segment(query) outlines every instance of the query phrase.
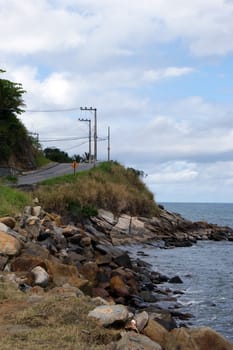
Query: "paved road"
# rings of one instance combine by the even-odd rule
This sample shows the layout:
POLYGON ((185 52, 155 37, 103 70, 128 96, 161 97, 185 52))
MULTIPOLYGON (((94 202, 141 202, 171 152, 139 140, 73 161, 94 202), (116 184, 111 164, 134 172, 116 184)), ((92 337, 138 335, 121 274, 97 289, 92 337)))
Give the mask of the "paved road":
MULTIPOLYGON (((18 186, 35 184, 41 181, 55 177, 73 173, 74 171, 70 163, 62 163, 58 164, 53 164, 35 171, 26 173, 24 175, 20 175, 18 178, 18 186)), ((87 170, 93 167, 93 164, 83 163, 81 163, 76 170, 76 172, 79 171, 87 170)))

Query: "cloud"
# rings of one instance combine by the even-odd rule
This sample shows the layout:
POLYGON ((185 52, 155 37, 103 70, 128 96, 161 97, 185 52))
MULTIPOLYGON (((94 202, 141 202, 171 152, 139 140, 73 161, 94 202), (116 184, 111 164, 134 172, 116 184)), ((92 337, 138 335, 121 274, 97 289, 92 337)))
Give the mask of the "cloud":
POLYGON ((174 161, 176 162, 170 162, 163 164, 160 168, 158 173, 151 174, 149 178, 149 182, 152 184, 176 183, 180 182, 182 183, 187 182, 191 182, 196 178, 197 178, 199 173, 198 172, 195 164, 184 162, 180 162, 174 161))
POLYGON ((149 82, 153 82, 161 80, 168 78, 172 78, 179 77, 184 75, 189 74, 195 71, 196 70, 190 67, 166 67, 168 68, 157 70, 149 70, 144 72, 144 80, 149 82))

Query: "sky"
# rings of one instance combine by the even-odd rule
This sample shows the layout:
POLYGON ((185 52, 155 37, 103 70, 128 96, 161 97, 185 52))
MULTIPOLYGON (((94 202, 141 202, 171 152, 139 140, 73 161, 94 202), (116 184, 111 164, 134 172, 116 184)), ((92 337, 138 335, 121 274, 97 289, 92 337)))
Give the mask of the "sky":
POLYGON ((80 107, 97 107, 97 155, 99 160, 107 160, 107 133, 110 126, 111 140, 111 159, 116 160, 126 166, 142 170, 148 175, 143 180, 154 194, 156 202, 233 202, 233 11, 233 0, 227 0, 64 0, 0 0, 0 68, 7 71, 2 77, 21 83, 27 92, 24 96, 25 113, 20 117, 29 131, 38 133, 43 147, 57 147, 73 155, 88 152, 88 124, 78 119, 91 119, 93 136, 94 118, 93 112, 81 111, 80 107), (63 140, 70 137, 78 139, 70 141, 63 140))

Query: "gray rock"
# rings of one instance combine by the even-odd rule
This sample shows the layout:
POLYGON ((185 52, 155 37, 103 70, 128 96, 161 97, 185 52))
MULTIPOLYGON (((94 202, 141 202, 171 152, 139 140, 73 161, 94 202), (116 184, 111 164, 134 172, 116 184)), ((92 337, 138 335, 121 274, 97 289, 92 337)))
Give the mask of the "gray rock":
POLYGON ((114 350, 162 350, 161 346, 147 337, 143 335, 135 333, 136 332, 129 332, 122 335, 122 339, 116 344, 114 350))
POLYGON ((144 329, 148 322, 149 318, 148 312, 144 311, 140 313, 136 315, 135 314, 134 320, 135 318, 137 330, 140 332, 144 329))
POLYGON ((88 317, 95 318, 102 326, 106 327, 111 325, 115 323, 124 323, 128 320, 129 314, 127 307, 123 305, 117 304, 119 305, 102 305, 97 307, 93 310, 89 312, 88 317))
POLYGON ((48 285, 49 281, 49 276, 45 269, 40 266, 37 266, 31 270, 31 274, 32 273, 34 277, 34 281, 35 285, 38 285, 42 287, 46 287, 48 285))

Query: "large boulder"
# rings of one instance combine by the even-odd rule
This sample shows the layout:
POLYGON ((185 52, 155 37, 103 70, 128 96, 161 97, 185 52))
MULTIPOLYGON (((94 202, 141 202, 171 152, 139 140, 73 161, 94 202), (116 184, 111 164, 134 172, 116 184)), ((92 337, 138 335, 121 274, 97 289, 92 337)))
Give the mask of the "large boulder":
POLYGON ((123 305, 117 304, 119 305, 102 305, 97 307, 93 310, 89 312, 88 316, 97 320, 99 324, 105 327, 107 327, 115 323, 120 323, 124 324, 128 319, 129 317, 129 313, 127 307, 123 305))
MULTIPOLYGON (((165 342, 165 340, 168 334, 168 331, 161 325, 157 322, 151 319, 150 318, 146 326, 143 331, 144 336, 145 335, 155 342, 161 345, 163 349, 165 342)), ((173 350, 175 349, 177 348, 173 348, 173 350)))
POLYGON ((172 350, 176 349, 183 350, 233 350, 233 345, 229 341, 213 330, 208 327, 202 327, 195 329, 186 329, 184 328, 174 329, 167 335, 166 340, 164 344, 164 350, 172 350))
POLYGON ((153 341, 147 337, 143 335, 135 333, 136 332, 129 332, 124 334, 123 333, 122 339, 115 345, 114 350, 162 350, 162 347, 157 343, 153 341))
POLYGON ((1 217, 0 219, 0 223, 2 223, 9 227, 9 228, 13 229, 15 227, 16 221, 13 217, 8 216, 6 217, 1 217))
POLYGON ((196 343, 198 347, 198 350, 233 350, 233 344, 228 341, 228 340, 215 331, 208 327, 203 327, 199 328, 193 329, 188 330, 188 332, 192 338, 196 343))
POLYGON ((12 236, 4 232, 0 231, 0 253, 1 255, 14 256, 19 254, 21 247, 19 240, 12 236))

